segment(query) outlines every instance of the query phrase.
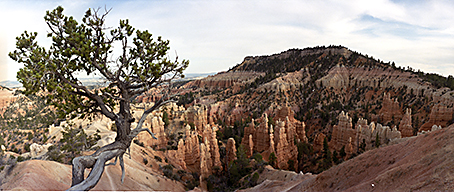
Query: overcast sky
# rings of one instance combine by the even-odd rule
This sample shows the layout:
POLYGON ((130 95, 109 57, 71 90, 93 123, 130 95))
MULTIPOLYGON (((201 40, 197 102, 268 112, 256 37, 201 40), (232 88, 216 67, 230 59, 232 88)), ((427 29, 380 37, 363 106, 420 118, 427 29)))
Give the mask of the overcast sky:
POLYGON ((43 18, 47 10, 52 10, 61 4, 65 9, 64 14, 74 16, 79 22, 87 8, 113 8, 107 19, 108 26, 117 26, 120 19, 129 19, 131 25, 137 29, 148 30, 155 36, 161 36, 165 39, 169 39, 171 48, 170 57, 174 57, 176 51, 180 59, 189 59, 190 63, 187 73, 204 73, 225 71, 239 63, 247 56, 269 55, 293 48, 301 48, 325 45, 342 45, 348 48, 384 61, 394 61, 399 66, 407 66, 427 72, 434 72, 445 76, 454 74, 454 1, 439 1, 413 0, 391 1, 386 0, 366 1, 328 1, 324 0, 298 1, 287 0, 279 1, 264 0, 256 1, 233 0, 213 1, 204 0, 194 1, 185 0, 177 1, 160 0, 154 1, 79 1, 75 0, 61 1, 42 1, 20 0, 16 1, 0 0, 0 80, 15 80, 16 71, 22 66, 10 60, 7 54, 15 49, 15 37, 20 35, 24 30, 38 32, 38 42, 42 45, 48 47, 50 43, 46 36, 47 27, 43 18))

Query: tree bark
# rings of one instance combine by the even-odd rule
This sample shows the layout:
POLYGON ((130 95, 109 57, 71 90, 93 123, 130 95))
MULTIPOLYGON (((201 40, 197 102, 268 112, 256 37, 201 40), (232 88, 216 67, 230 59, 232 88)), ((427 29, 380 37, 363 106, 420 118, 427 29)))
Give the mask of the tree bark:
POLYGON ((114 157, 122 156, 126 150, 124 149, 112 149, 114 150, 109 150, 102 152, 97 155, 94 154, 89 156, 83 156, 73 159, 73 172, 72 187, 68 191, 80 191, 89 190, 96 186, 102 175, 103 174, 106 162, 114 157), (92 167, 92 170, 88 176, 84 181, 84 172, 85 168, 89 168, 92 167))

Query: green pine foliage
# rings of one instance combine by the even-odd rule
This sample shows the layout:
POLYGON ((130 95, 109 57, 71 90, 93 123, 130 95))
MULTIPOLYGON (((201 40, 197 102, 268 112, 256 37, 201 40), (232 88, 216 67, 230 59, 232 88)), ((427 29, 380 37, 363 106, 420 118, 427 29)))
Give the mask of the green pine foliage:
POLYGON ((17 99, 13 101, 10 105, 8 105, 3 115, 0 115, 0 127, 3 129, 15 130, 16 129, 24 129, 33 130, 45 128, 54 123, 58 122, 57 116, 54 110, 50 106, 45 103, 47 96, 36 94, 24 95, 22 91, 16 91, 15 95, 17 96, 17 99))
POLYGON ((61 144, 60 150, 67 155, 66 157, 71 160, 75 157, 81 154, 82 151, 88 150, 92 148, 97 142, 100 138, 100 135, 97 133, 91 136, 88 136, 82 128, 82 127, 77 128, 73 128, 69 126, 66 126, 62 132, 63 136, 59 143, 61 144))

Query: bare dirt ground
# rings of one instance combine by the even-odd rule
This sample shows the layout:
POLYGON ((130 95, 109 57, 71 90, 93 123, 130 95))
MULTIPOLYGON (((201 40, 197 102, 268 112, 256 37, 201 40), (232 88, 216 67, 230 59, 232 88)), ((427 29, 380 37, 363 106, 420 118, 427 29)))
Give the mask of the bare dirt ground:
MULTIPOLYGON (((124 183, 121 183, 121 170, 118 162, 115 166, 107 166, 101 178, 101 179, 93 190, 98 191, 123 191, 127 190, 142 191, 185 191, 184 186, 180 183, 167 178, 163 176, 157 171, 159 165, 155 164, 152 168, 141 163, 144 157, 143 151, 148 151, 148 153, 153 153, 153 151, 138 146, 134 144, 131 147, 131 160, 128 154, 124 156, 126 173, 124 183)), ((71 181, 71 165, 62 164, 54 161, 32 160, 17 163, 13 168, 3 170, 0 175, 0 190, 6 190, 11 191, 15 190, 38 191, 59 191, 66 190, 70 187, 71 181)), ((89 170, 86 170, 86 176, 88 176, 89 170)), ((152 159, 149 160, 151 164, 152 159)))

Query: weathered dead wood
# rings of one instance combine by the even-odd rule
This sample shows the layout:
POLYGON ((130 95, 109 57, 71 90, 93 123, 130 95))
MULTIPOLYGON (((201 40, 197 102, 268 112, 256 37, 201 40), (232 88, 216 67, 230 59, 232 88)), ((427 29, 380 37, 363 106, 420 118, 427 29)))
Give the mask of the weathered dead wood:
MULTIPOLYGON (((115 141, 117 142, 112 143, 101 148, 91 155, 87 156, 82 156, 74 158, 72 162, 73 166, 72 183, 71 188, 67 189, 70 191, 82 191, 89 190, 96 186, 100 179, 104 171, 105 166, 115 165, 118 158, 120 161, 120 166, 122 170, 121 182, 124 183, 125 171, 123 157, 125 153, 129 146, 125 145, 121 142, 115 141), (91 172, 85 180, 84 178, 84 172, 86 168, 92 168, 91 172), (114 163, 105 164, 110 160, 115 157, 116 159, 114 163)), ((138 135, 141 131, 147 131, 152 137, 156 139, 153 133, 147 128, 142 128, 138 127, 132 131, 130 135, 131 140, 138 135)))

